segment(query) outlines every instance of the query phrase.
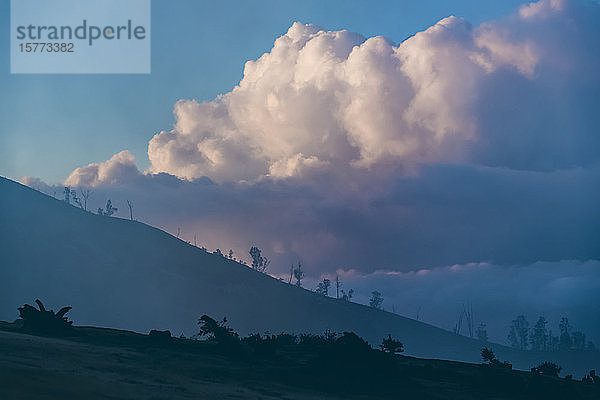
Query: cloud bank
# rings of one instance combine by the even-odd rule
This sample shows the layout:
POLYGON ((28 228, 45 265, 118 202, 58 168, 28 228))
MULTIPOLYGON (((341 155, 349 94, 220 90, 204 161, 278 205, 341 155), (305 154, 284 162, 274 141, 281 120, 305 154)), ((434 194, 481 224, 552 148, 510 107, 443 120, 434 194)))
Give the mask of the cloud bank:
POLYGON ((471 163, 529 170, 547 170, 584 165, 598 160, 598 154, 590 149, 600 144, 597 133, 600 117, 589 105, 598 99, 600 54, 590 49, 600 48, 597 24, 598 6, 563 0, 532 3, 507 18, 474 27, 460 18, 449 17, 397 45, 382 37, 367 38, 349 31, 328 31, 310 24, 294 23, 287 33, 276 40, 271 51, 245 65, 243 78, 233 90, 209 102, 182 100, 174 108, 176 122, 173 130, 155 135, 149 143, 148 153, 152 172, 163 172, 187 179, 205 176, 219 182, 297 176, 310 169, 339 170, 374 167, 385 162, 408 166, 424 163, 450 162, 471 163))
MULTIPOLYGON (((464 306, 472 305, 476 326, 485 322, 491 340, 501 343, 507 343, 508 325, 517 315, 525 314, 532 326, 540 315, 548 320, 555 335, 559 332, 558 323, 561 317, 567 316, 576 329, 581 330, 596 344, 600 343, 600 261, 562 261, 558 262, 538 262, 527 265, 502 266, 486 263, 474 263, 407 272, 379 271, 367 274, 356 271, 337 271, 346 291, 352 288, 356 292, 355 300, 366 304, 372 290, 379 290, 384 296, 384 309, 403 315, 438 325, 450 330, 454 327, 464 306)), ((309 280, 304 285, 310 288, 316 287, 316 280, 309 280)), ((462 334, 468 333, 463 325, 462 334)))
POLYGON ((305 259, 314 272, 348 267, 371 271, 382 268, 403 270, 468 262, 531 263, 540 260, 587 259, 600 258, 600 248, 593 240, 600 232, 598 222, 600 135, 600 73, 600 27, 600 6, 594 3, 563 0, 544 0, 523 6, 512 15, 474 27, 460 18, 449 17, 398 44, 382 37, 367 38, 349 31, 328 31, 310 24, 294 23, 287 33, 277 39, 269 52, 245 65, 243 78, 232 91, 205 103, 182 99, 174 107, 174 129, 154 135, 148 145, 149 171, 139 172, 132 154, 125 150, 105 161, 78 168, 65 180, 68 186, 91 186, 118 199, 134 198, 147 220, 166 229, 204 237, 207 247, 230 247, 241 253, 253 242, 263 246, 280 261, 282 270, 291 259, 305 259))

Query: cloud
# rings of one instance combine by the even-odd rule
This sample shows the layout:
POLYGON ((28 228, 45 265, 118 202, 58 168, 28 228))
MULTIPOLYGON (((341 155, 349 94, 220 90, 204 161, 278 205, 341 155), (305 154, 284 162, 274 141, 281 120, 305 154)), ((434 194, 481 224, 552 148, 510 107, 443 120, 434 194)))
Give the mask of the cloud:
POLYGON ((120 183, 126 183, 132 179, 141 175, 135 164, 135 158, 130 151, 126 150, 113 155, 108 161, 97 163, 92 163, 86 166, 75 169, 63 183, 68 186, 83 187, 95 187, 101 185, 108 185, 120 183))
POLYGON ((107 161, 78 168, 66 179, 66 185, 95 187, 115 201, 135 200, 138 212, 151 223, 175 233, 180 228, 188 241, 195 232, 208 248, 231 247, 240 255, 254 242, 275 255, 273 266, 286 270, 290 260, 304 259, 311 274, 347 266, 369 272, 381 268, 403 270, 469 262, 530 263, 540 260, 585 259, 600 258, 599 248, 591 238, 598 236, 599 177, 600 115, 595 108, 600 90, 600 56, 589 49, 600 48, 600 5, 582 2, 545 0, 527 5, 508 17, 474 27, 460 18, 450 17, 396 45, 384 37, 367 38, 349 31, 328 31, 310 24, 294 23, 287 33, 276 40, 271 50, 245 65, 243 78, 232 91, 205 103, 182 99, 174 105, 175 127, 152 137, 148 145, 149 171, 139 172, 132 154, 124 150, 107 161))
MULTIPOLYGON (((532 326, 539 316, 544 316, 550 323, 549 328, 558 336, 558 322, 562 316, 567 316, 576 329, 580 329, 596 344, 600 343, 600 306, 600 261, 584 261, 565 260, 556 262, 540 262, 524 265, 498 265, 487 263, 470 263, 408 272, 380 271, 366 274, 353 270, 339 270, 338 274, 345 290, 353 289, 356 294, 354 300, 367 304, 371 291, 377 290, 384 294, 384 309, 413 318, 417 318, 451 330, 455 325, 464 306, 472 305, 475 318, 475 326, 485 323, 492 340, 502 343, 507 343, 508 325, 517 315, 525 314, 532 326)), ((312 289, 317 285, 317 279, 305 280, 305 286, 312 289)), ((462 333, 467 334, 464 323, 462 333)))
POLYGON ((266 176, 283 177, 301 173, 301 169, 290 165, 309 160, 312 167, 332 171, 374 167, 382 163, 410 166, 416 164, 446 162, 472 163, 530 170, 547 170, 584 165, 598 161, 598 154, 589 149, 600 144, 596 133, 600 119, 588 104, 599 99, 600 79, 590 66, 599 66, 599 56, 588 49, 600 47, 599 30, 596 23, 600 6, 567 1, 545 0, 524 6, 514 15, 475 27, 460 18, 449 17, 397 45, 382 37, 365 38, 349 31, 331 31, 309 24, 294 23, 287 33, 276 40, 271 51, 245 65, 243 78, 233 90, 208 102, 184 100, 177 103, 174 111, 176 122, 173 130, 159 133, 150 140, 148 153, 152 172, 164 172, 188 179, 206 176, 216 181, 254 181, 266 176))

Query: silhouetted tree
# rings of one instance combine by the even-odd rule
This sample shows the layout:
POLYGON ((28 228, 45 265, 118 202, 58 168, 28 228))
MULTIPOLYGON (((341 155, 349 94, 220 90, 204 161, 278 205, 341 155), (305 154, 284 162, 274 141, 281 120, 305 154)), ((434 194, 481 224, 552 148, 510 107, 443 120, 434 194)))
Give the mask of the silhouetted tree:
POLYGON ((319 283, 316 290, 314 291, 317 293, 326 296, 328 296, 328 291, 331 285, 331 281, 328 279, 323 279, 323 281, 319 283))
POLYGON ((493 351, 487 347, 485 347, 481 349, 481 356, 483 361, 488 363, 491 366, 498 368, 512 369, 512 364, 507 361, 500 362, 496 357, 493 351))
POLYGON ((525 350, 528 346, 528 342, 529 324, 524 315, 519 315, 516 319, 512 321, 508 337, 512 347, 517 348, 521 350, 525 350))
POLYGON ((82 209, 84 208, 75 190, 71 190, 71 196, 73 203, 82 209))
POLYGON ((472 306, 472 304, 467 304, 466 307, 463 303, 463 312, 467 326, 468 333, 470 338, 473 338, 474 336, 475 331, 474 326, 474 316, 472 306))
POLYGON ((219 256, 224 257, 224 256, 220 249, 218 248, 212 253, 219 256))
POLYGON ((481 357, 483 361, 488 363, 491 364, 495 361, 497 361, 495 355, 493 351, 487 347, 485 347, 481 349, 481 357))
POLYGON ((549 341, 548 332, 546 326, 548 321, 542 316, 540 316, 531 332, 530 342, 532 350, 541 351, 547 351, 549 348, 549 341))
POLYGON ((555 363, 546 361, 539 365, 531 368, 531 372, 536 374, 540 374, 549 376, 558 377, 558 375, 562 369, 563 368, 556 364, 555 363))
POLYGON ((88 201, 92 194, 92 191, 89 189, 81 189, 80 187, 80 196, 82 200, 84 210, 87 211, 87 207, 88 201))
POLYGON ((582 382, 590 384, 600 384, 600 376, 596 375, 596 371, 594 370, 589 370, 591 371, 582 378, 582 382))
POLYGON ((114 208, 110 199, 108 199, 104 211, 102 208, 98 208, 98 215, 102 215, 110 217, 111 216, 119 210, 115 207, 114 208))
POLYGON ((69 187, 65 186, 63 191, 64 197, 63 201, 67 204, 70 204, 71 196, 71 191, 69 187))
POLYGON ((476 331, 476 335, 479 341, 486 342, 488 341, 488 335, 485 323, 480 323, 476 331))
POLYGON ((560 349, 560 341, 558 336, 554 336, 551 330, 549 330, 548 333, 548 350, 551 351, 556 351, 560 349))
POLYGON ((567 317, 562 317, 559 326, 560 331, 559 344, 560 349, 565 350, 571 349, 572 345, 571 332, 572 328, 567 317))
POLYGON ((383 352, 394 354, 402 353, 404 350, 403 344, 398 340, 393 339, 389 333, 388 337, 383 339, 381 344, 380 347, 383 352))
POLYGON ((342 289, 340 290, 341 294, 341 299, 345 301, 349 301, 352 299, 354 292, 353 288, 352 290, 351 288, 347 293, 342 289))
POLYGON ((460 335, 462 324, 464 313, 461 311, 459 315, 458 319, 453 329, 453 332, 460 335))
POLYGON ((304 271, 302 271, 302 266, 300 262, 299 262, 297 268, 293 269, 293 274, 296 279, 296 286, 301 287, 301 282, 304 277, 304 271))
POLYGON ((238 342, 238 334, 226 325, 228 319, 224 318, 222 321, 218 322, 207 315, 203 315, 198 322, 200 329, 198 336, 205 337, 210 341, 214 341, 222 345, 230 345, 238 342))
POLYGON ((384 300, 382 295, 381 293, 377 291, 373 291, 369 300, 369 306, 376 309, 380 309, 382 308, 382 304, 384 300))
POLYGON ((128 208, 129 208, 130 214, 130 220, 132 221, 134 220, 133 215, 133 204, 130 200, 126 200, 128 208))
POLYGON ((260 272, 264 272, 269 264, 271 262, 266 258, 261 255, 262 251, 256 246, 252 246, 249 251, 249 253, 252 259, 252 265, 251 263, 252 268, 260 272))
POLYGON ((584 350, 586 346, 586 336, 583 332, 579 331, 574 331, 571 336, 572 343, 572 347, 577 350, 584 350))

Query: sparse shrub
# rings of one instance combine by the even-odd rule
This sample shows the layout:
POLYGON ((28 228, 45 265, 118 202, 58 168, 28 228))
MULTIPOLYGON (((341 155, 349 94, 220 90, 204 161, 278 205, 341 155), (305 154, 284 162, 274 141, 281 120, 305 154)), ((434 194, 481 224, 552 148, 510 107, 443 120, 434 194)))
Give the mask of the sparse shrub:
POLYGON ((22 329, 27 332, 50 335, 57 336, 62 336, 71 335, 75 333, 72 323, 65 315, 71 310, 71 307, 63 307, 56 313, 52 310, 46 310, 42 302, 38 298, 35 301, 39 309, 27 304, 17 309, 23 322, 22 329))
POLYGON ((323 337, 327 343, 335 343, 339 335, 338 334, 338 333, 329 329, 326 329, 324 332, 323 337))
POLYGON ((262 250, 255 246, 252 246, 249 251, 252 261, 251 267, 255 270, 264 273, 266 269, 270 263, 270 260, 266 257, 262 256, 262 250))
POLYGON ((381 344, 380 347, 382 351, 387 353, 394 354, 402 353, 404 350, 403 344, 398 340, 393 339, 389 333, 388 337, 383 339, 381 344))
POLYGON ((497 361, 496 357, 493 351, 487 347, 485 347, 481 349, 481 357, 483 361, 488 363, 490 364, 495 361, 497 361))
POLYGON ((276 352, 278 346, 277 337, 274 335, 265 334, 264 337, 258 333, 250 335, 240 340, 244 343, 250 346, 255 354, 262 356, 273 356, 276 352))
POLYGON ((309 346, 334 344, 339 335, 335 332, 330 330, 326 330, 323 335, 319 335, 307 333, 300 334, 299 339, 299 344, 309 346))
POLYGON ((299 335, 299 344, 301 345, 310 346, 319 345, 323 345, 327 344, 327 342, 324 338, 323 336, 308 333, 304 333, 299 335))
POLYGON ((537 374, 545 375, 547 376, 558 377, 559 372, 563 369, 561 367, 555 363, 546 361, 539 365, 535 367, 531 368, 531 372, 537 374))
POLYGON ((224 318, 220 323, 207 315, 203 315, 199 320, 200 330, 198 336, 202 337, 206 337, 208 341, 213 341, 222 346, 234 346, 238 344, 239 340, 238 334, 226 325, 228 319, 224 318))
POLYGON ((591 371, 582 378, 582 382, 590 384, 600 384, 600 377, 597 375, 595 370, 589 370, 591 371))
POLYGON ((353 298, 354 294, 354 290, 352 289, 350 289, 347 293, 342 289, 340 289, 341 296, 340 298, 345 301, 349 301, 353 298))
POLYGON ((497 368, 510 369, 508 370, 512 369, 512 364, 507 361, 502 362, 497 359, 494 353, 490 348, 484 347, 481 351, 481 358, 491 366, 497 368))
POLYGON ((341 336, 335 340, 335 345, 339 348, 343 348, 345 352, 363 352, 369 350, 371 350, 371 346, 363 339, 356 334, 352 332, 344 332, 341 336))
POLYGON ((286 333, 282 333, 276 336, 276 338, 277 344, 283 346, 296 345, 298 342, 298 337, 295 335, 286 333))
POLYGON ((97 214, 100 215, 110 217, 118 211, 118 208, 114 207, 113 208, 112 201, 108 198, 105 209, 99 208, 98 209, 97 214))
POLYGON ((376 309, 381 309, 384 300, 382 294, 378 291, 373 291, 369 300, 369 306, 376 309))
POLYGON ((501 363, 498 363, 498 367, 499 366, 506 369, 512 370, 513 365, 506 360, 501 363))
POLYGON ((328 292, 331 285, 331 281, 328 279, 323 279, 323 281, 319 283, 315 291, 315 293, 320 294, 326 296, 328 296, 328 292))

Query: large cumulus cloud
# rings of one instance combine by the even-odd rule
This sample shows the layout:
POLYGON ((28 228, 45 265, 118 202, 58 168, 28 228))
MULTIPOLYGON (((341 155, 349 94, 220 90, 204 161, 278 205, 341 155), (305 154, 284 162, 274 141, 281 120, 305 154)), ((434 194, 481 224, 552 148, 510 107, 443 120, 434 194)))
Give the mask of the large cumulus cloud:
POLYGON ((173 130, 159 133, 150 140, 148 153, 152 172, 164 172, 188 179, 207 176, 216 181, 254 180, 266 176, 277 178, 296 175, 315 168, 335 171, 350 168, 368 168, 390 162, 405 166, 435 162, 466 162, 522 169, 545 170, 588 164, 597 160, 597 152, 589 150, 600 144, 597 132, 600 118, 589 103, 599 102, 600 79, 596 71, 600 57, 594 49, 600 48, 598 22, 599 6, 564 0, 546 0, 525 6, 509 17, 475 27, 460 18, 449 17, 397 45, 382 37, 365 38, 349 31, 328 31, 315 26, 295 23, 286 34, 276 40, 271 51, 246 64, 243 78, 233 90, 209 102, 179 101, 174 108, 176 123, 173 130))

